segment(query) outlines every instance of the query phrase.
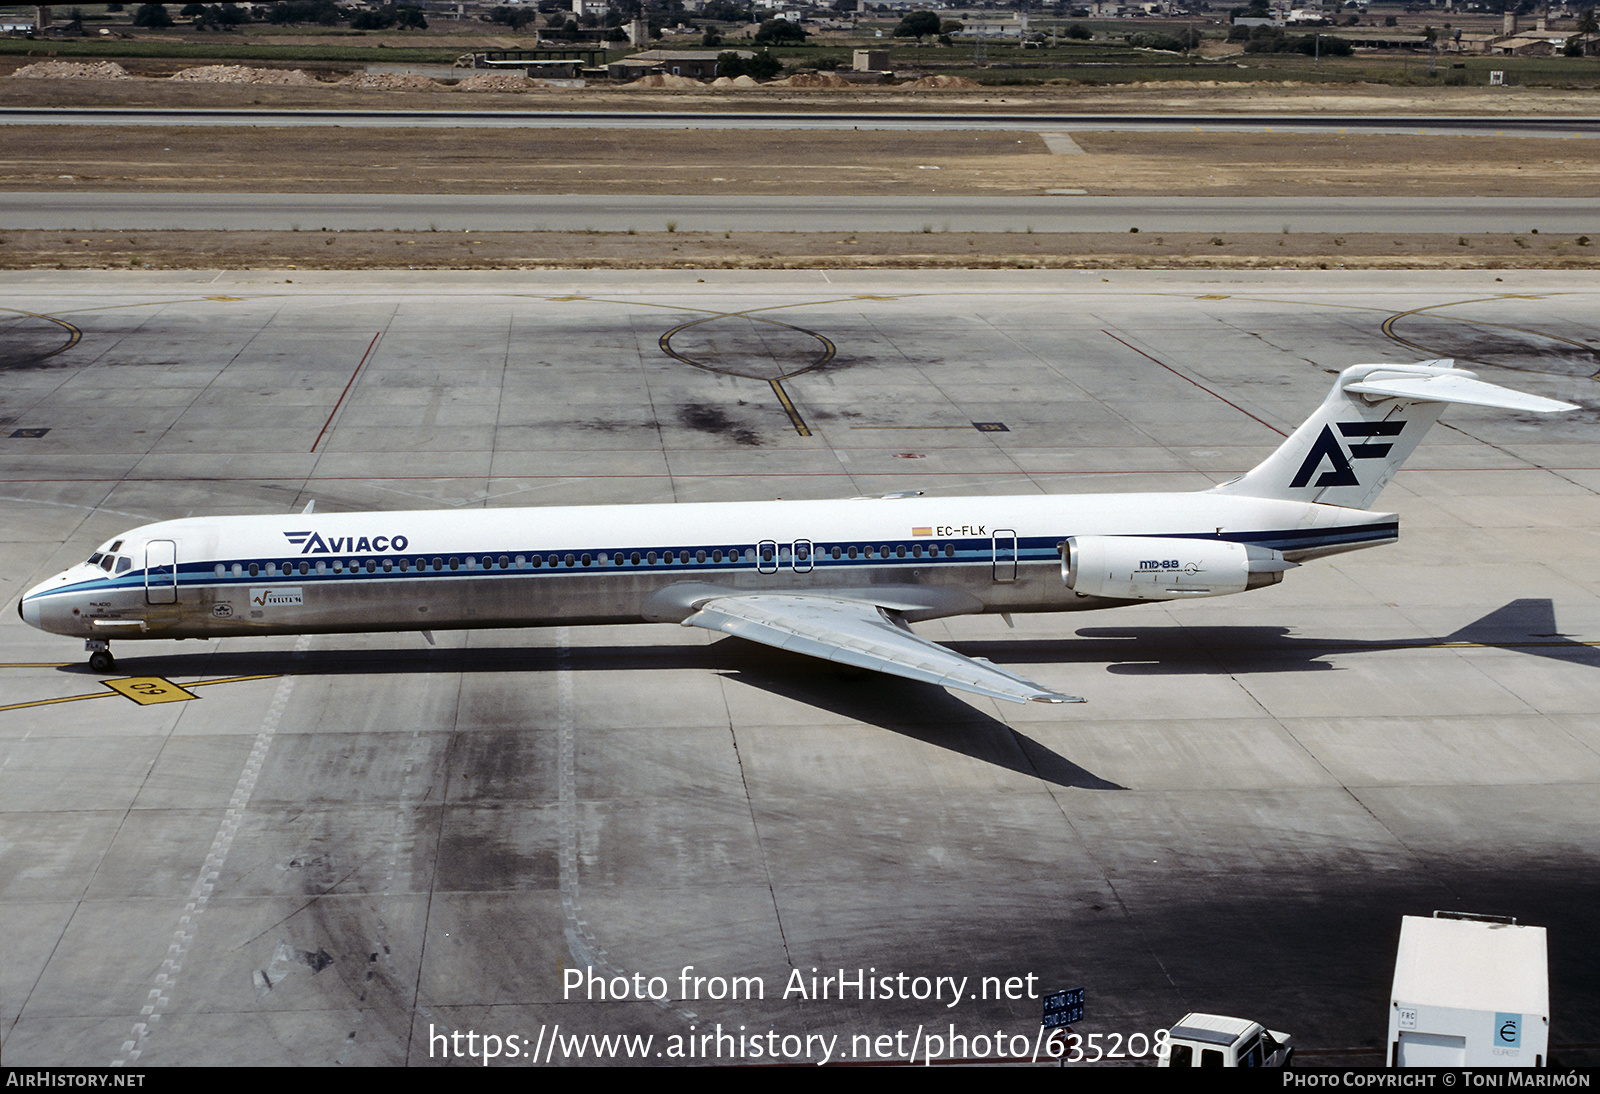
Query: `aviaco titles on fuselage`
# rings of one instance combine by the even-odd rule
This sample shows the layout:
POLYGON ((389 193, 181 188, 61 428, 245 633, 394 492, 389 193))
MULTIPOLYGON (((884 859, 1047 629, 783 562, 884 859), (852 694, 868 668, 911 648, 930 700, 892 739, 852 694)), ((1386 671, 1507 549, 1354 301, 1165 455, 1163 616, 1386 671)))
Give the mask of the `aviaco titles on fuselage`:
POLYGON ((1542 412, 1575 409, 1571 404, 1504 389, 1440 360, 1417 365, 1376 364, 1347 367, 1317 411, 1264 462, 1239 478, 1200 492, 1116 495, 928 498, 916 495, 831 501, 755 502, 190 518, 142 526, 109 541, 84 562, 26 591, 18 611, 35 628, 84 639, 95 671, 114 669, 110 641, 657 621, 698 626, 814 656, 1007 700, 1076 701, 983 660, 971 659, 913 634, 909 623, 962 614, 1072 611, 1231 594, 1277 583, 1286 571, 1316 557, 1392 542, 1398 537, 1398 517, 1368 508, 1448 403, 1542 412))

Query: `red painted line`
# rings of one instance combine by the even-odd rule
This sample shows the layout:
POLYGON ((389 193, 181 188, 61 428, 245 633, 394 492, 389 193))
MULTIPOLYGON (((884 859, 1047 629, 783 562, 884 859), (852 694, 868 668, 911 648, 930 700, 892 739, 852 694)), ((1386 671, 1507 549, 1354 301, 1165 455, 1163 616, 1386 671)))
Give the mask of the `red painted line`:
POLYGON ((373 338, 327 419, 309 451, 314 453, 333 421, 344 400, 347 396, 362 368, 366 363, 382 332, 380 330, 373 338))
POLYGON ((1168 371, 1210 395, 1281 436, 1286 437, 1289 435, 1276 427, 1245 410, 1225 397, 1172 368, 1151 355, 1141 350, 1108 331, 1102 330, 1103 333, 1162 367, 1168 371))

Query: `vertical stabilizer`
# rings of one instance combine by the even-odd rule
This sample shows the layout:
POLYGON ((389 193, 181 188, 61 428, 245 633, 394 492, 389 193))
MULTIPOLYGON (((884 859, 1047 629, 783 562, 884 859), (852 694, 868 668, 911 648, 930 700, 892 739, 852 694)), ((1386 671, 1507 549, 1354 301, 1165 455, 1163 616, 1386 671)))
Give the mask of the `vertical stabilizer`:
POLYGON ((1213 493, 1320 503, 1359 509, 1368 509, 1450 402, 1523 411, 1548 412, 1576 409, 1575 405, 1518 392, 1479 380, 1471 372, 1454 368, 1450 359, 1414 364, 1371 364, 1351 366, 1341 373, 1321 406, 1268 459, 1241 477, 1211 489, 1213 493))

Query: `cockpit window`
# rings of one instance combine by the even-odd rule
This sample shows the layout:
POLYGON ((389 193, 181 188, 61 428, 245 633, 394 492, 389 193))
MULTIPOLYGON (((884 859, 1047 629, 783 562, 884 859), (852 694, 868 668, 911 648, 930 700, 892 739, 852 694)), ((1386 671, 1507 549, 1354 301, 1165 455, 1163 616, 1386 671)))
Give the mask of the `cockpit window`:
POLYGON ((100 566, 105 572, 110 573, 116 561, 115 556, 108 554, 101 561, 100 566))
POLYGON ((116 568, 115 572, 120 575, 130 569, 132 564, 131 559, 124 557, 118 557, 116 564, 116 568))
POLYGON ((86 564, 93 566, 99 565, 102 560, 105 556, 102 552, 96 552, 88 558, 86 564))
POLYGON ((123 542, 121 539, 113 542, 108 549, 109 553, 115 553, 120 550, 123 542))

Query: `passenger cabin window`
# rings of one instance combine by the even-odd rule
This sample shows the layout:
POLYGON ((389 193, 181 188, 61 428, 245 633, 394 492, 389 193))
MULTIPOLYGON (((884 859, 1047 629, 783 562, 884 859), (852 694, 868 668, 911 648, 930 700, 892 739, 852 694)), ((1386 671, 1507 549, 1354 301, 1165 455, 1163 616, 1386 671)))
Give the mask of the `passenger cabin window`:
POLYGON ((1193 1067, 1193 1051, 1190 1045, 1184 1044, 1173 1044, 1169 1050, 1170 1054, 1169 1067, 1193 1067))

